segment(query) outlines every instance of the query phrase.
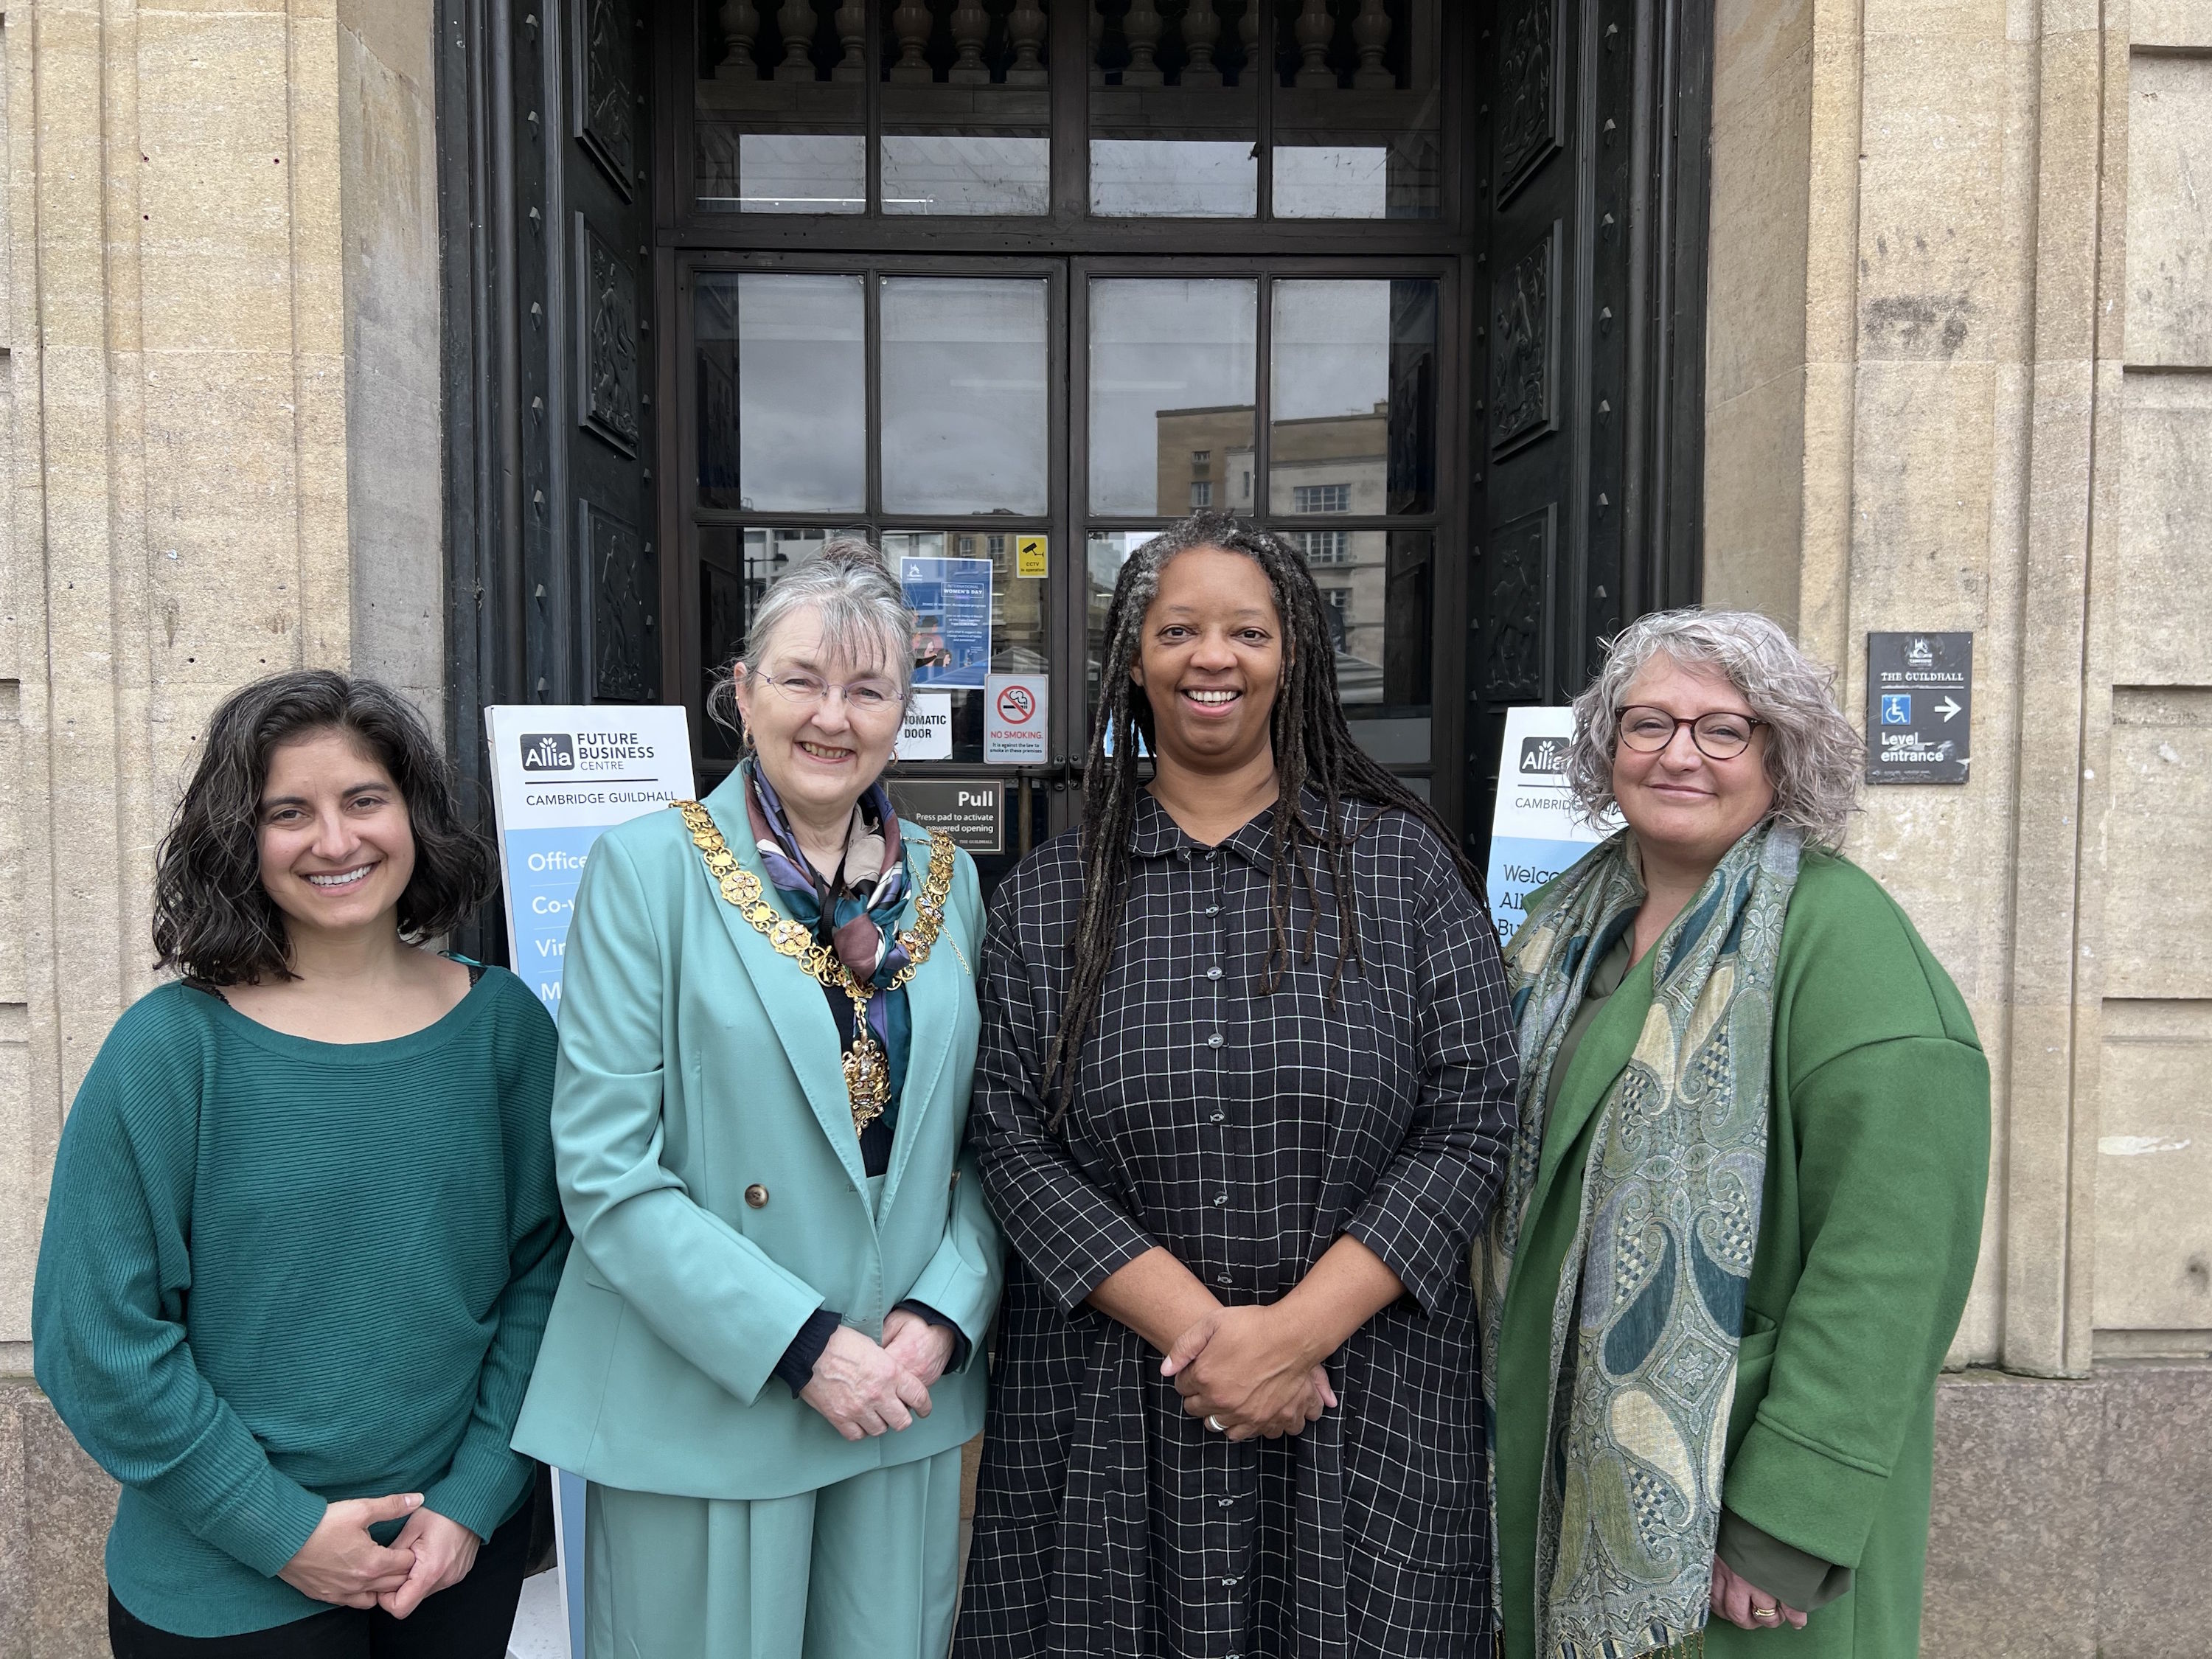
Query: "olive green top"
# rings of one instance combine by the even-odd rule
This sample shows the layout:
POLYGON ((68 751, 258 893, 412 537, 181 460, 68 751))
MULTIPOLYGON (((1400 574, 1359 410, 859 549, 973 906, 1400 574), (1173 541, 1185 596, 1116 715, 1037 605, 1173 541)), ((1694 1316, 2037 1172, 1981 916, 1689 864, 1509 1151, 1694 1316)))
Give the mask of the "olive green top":
MULTIPOLYGON (((1988 1173, 1988 1071, 1963 1002, 1905 916, 1872 879, 1843 859, 1808 852, 1787 916, 1777 975, 1768 1170, 1727 1443, 1722 1558, 1753 1583, 1813 1615, 1791 1644, 1799 1656, 1907 1655, 1916 1650, 1933 1455, 1934 1383, 1972 1281, 1988 1173)), ((1533 1659, 1534 1538, 1549 1391, 1549 1317, 1577 1228, 1595 1112, 1570 1109, 1608 1091, 1630 1057, 1652 999, 1650 957, 1627 967, 1626 945, 1617 942, 1592 977, 1601 994, 1579 1009, 1554 1072, 1553 1123, 1577 1125, 1576 1139, 1524 1226, 1504 1316, 1495 1440, 1501 1617, 1511 1659, 1533 1659)), ((1716 1621, 1705 1638, 1716 1659, 1765 1635, 1716 1621)))

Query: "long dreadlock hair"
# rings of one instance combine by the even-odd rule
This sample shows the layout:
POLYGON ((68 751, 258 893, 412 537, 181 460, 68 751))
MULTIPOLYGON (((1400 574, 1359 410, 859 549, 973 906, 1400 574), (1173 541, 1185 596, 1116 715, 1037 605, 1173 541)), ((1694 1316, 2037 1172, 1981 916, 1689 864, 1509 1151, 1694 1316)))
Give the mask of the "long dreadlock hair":
POLYGON ((1075 929, 1073 981, 1046 1064, 1046 1094, 1057 1101, 1050 1122, 1056 1131, 1068 1110, 1078 1061, 1103 992, 1124 902, 1139 783, 1139 733, 1150 744, 1155 727, 1150 697, 1130 677, 1164 567, 1182 552, 1206 548, 1249 556, 1266 573, 1286 643, 1270 723, 1280 791, 1271 830, 1271 939, 1261 991, 1272 994, 1290 959, 1292 881, 1301 884, 1314 918, 1301 947, 1310 961, 1319 919, 1314 866, 1326 859, 1337 896, 1338 942, 1330 994, 1334 995, 1348 964, 1360 962, 1351 860, 1357 839, 1383 810, 1400 809, 1426 824, 1451 853, 1462 883, 1486 913, 1481 874, 1435 811, 1364 751, 1352 736, 1339 699, 1334 648, 1319 592, 1303 559, 1283 538, 1224 514, 1201 511, 1176 524, 1133 552, 1119 574, 1106 622, 1099 706, 1088 750, 1081 838, 1085 882, 1075 929), (1355 827, 1346 828, 1343 803, 1353 799, 1376 809, 1355 827), (1310 822, 1302 794, 1310 787, 1322 798, 1319 821, 1310 822))

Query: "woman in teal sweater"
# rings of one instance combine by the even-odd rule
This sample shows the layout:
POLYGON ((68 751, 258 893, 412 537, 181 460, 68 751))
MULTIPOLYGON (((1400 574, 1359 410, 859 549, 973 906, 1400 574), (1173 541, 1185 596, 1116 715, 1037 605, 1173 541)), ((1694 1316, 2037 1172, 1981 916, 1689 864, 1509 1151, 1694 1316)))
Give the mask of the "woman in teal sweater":
POLYGON ((47 1212, 33 1307, 35 1375, 77 1439, 124 1486, 106 1549, 111 1644, 118 1659, 502 1656, 527 1553, 533 1465, 508 1445, 566 1253, 548 1128, 555 1042, 550 1017, 514 975, 422 948, 459 922, 491 885, 489 851, 459 817, 449 769, 419 716, 382 686, 314 671, 272 677, 221 706, 157 861, 155 936, 161 965, 181 974, 129 1008, 106 1039, 67 1118, 47 1212))
POLYGON ((1644 617, 1624 633, 1577 708, 1568 780, 1594 815, 1617 806, 1627 826, 1537 894, 1506 955, 1523 1068, 1516 1152, 1478 1261, 1493 1432, 1499 1612, 1511 1659, 1695 1650, 1901 1659, 1916 1652, 1931 1480, 1935 1382, 1972 1280, 1987 1178, 1989 1074, 1965 1005, 1904 914, 1872 879, 1832 852, 1853 805, 1863 745, 1829 699, 1832 677, 1753 613, 1680 611, 1644 617))

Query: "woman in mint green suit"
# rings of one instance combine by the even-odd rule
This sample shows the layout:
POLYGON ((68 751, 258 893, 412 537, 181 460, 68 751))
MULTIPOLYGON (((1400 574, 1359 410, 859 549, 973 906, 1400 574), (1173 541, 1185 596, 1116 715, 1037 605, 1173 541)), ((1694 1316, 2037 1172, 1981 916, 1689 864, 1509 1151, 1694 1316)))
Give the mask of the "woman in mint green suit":
POLYGON ((597 1659, 935 1659, 947 1650, 957 1589, 960 1447, 983 1425, 982 1338, 1000 1291, 1000 1237, 961 1154, 979 1026, 973 973, 982 913, 973 863, 942 838, 900 823, 881 785, 908 693, 913 621, 880 555, 862 542, 835 541, 771 587, 728 685, 750 743, 747 760, 704 802, 633 819, 599 840, 580 889, 567 951, 552 1127, 563 1205, 576 1237, 515 1436, 517 1448, 586 1479, 586 1652, 597 1659))

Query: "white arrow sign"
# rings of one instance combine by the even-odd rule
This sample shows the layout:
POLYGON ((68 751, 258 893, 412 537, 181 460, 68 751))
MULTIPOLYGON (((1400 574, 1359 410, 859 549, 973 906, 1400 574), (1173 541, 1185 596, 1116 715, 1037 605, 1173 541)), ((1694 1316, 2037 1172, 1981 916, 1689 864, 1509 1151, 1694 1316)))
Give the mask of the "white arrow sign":
POLYGON ((1936 706, 1936 711, 1940 714, 1947 723, 1963 711, 1960 705, 1947 696, 1942 702, 1936 706))

